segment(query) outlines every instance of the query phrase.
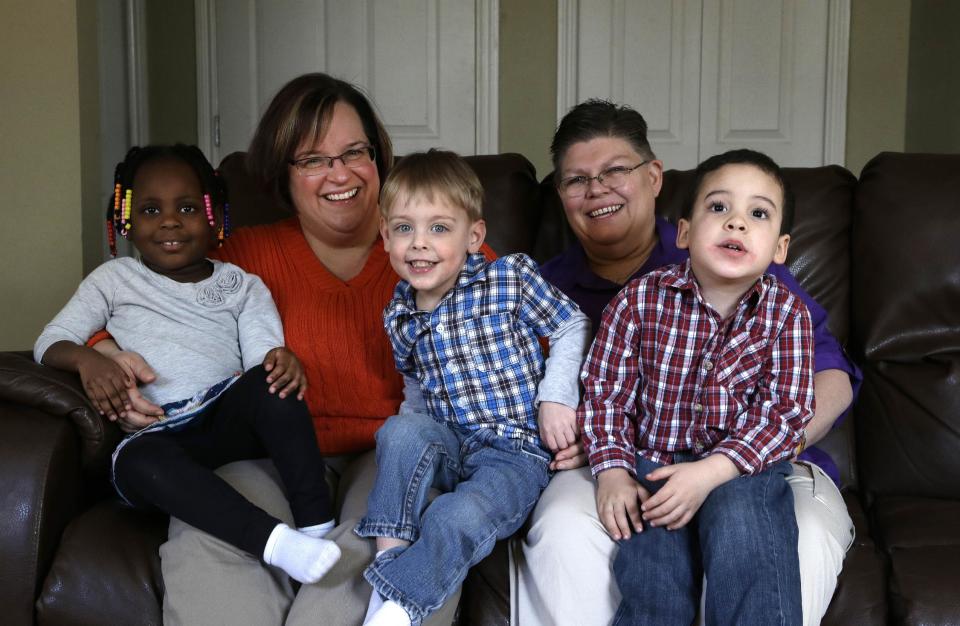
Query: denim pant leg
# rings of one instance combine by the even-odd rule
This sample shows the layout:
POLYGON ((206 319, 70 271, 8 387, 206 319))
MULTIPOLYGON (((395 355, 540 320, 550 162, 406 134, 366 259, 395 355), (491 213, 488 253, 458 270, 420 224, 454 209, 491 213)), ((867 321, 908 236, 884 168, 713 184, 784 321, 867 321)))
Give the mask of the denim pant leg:
POLYGON ((797 541, 798 535, 792 492, 786 479, 792 472, 790 463, 785 461, 774 465, 759 474, 739 477, 720 486, 707 497, 696 516, 707 586, 705 618, 707 624, 773 624, 791 626, 802 624, 802 615, 797 541))
POLYGON ((389 551, 376 560, 364 574, 367 579, 381 595, 401 604, 416 625, 434 611, 465 579, 468 569, 489 554, 497 540, 510 536, 523 524, 549 480, 548 457, 545 452, 527 444, 499 437, 489 430, 485 429, 463 436, 461 480, 451 492, 443 493, 432 502, 422 516, 420 538, 406 549, 389 551))
MULTIPOLYGON (((702 576, 697 533, 690 523, 681 529, 673 530, 645 525, 641 532, 632 534, 630 538, 621 541, 612 566, 622 599, 612 622, 616 626, 659 624, 692 624, 699 606, 702 576)), ((661 466, 637 455, 636 468, 639 482, 653 495, 665 481, 651 482, 642 477, 661 466)))
POLYGON ((460 472, 460 441, 456 434, 448 427, 423 414, 411 413, 390 417, 376 433, 377 478, 369 496, 367 512, 354 531, 363 537, 388 537, 414 542, 420 537, 421 519, 431 487, 436 486, 442 490, 452 489, 460 472))

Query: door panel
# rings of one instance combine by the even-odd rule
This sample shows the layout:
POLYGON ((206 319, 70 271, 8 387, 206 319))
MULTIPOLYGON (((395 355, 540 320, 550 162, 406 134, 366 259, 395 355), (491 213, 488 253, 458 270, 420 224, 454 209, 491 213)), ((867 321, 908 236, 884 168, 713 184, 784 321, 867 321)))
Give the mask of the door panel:
POLYGON ((669 168, 692 168, 705 157, 736 147, 751 147, 768 153, 785 166, 816 166, 843 157, 842 123, 846 98, 846 32, 837 37, 837 28, 848 28, 849 0, 563 0, 559 1, 558 108, 561 115, 573 105, 593 96, 631 105, 643 114, 648 124, 651 146, 669 168))
MULTIPOLYGON (((210 31, 202 35, 213 58, 209 59, 209 111, 209 137, 200 137, 214 161, 233 151, 246 149, 257 121, 277 89, 293 77, 306 72, 323 71, 359 85, 370 95, 393 140, 398 154, 440 145, 468 155, 477 152, 477 136, 489 136, 489 131, 477 125, 497 118, 486 111, 478 117, 478 89, 496 90, 497 72, 483 67, 482 80, 478 80, 477 58, 487 58, 480 46, 496 40, 478 31, 478 11, 490 11, 491 0, 354 0, 350 2, 240 0, 198 0, 198 14, 208 11, 208 18, 198 21, 198 29, 208 22, 210 31)), ((483 145, 487 151, 496 146, 483 145)))

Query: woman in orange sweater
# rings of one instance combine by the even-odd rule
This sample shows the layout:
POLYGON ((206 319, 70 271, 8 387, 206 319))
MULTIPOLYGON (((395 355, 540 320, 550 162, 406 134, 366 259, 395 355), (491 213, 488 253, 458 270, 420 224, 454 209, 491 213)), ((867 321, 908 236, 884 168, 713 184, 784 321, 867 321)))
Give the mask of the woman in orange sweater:
MULTIPOLYGON (((370 592, 360 572, 374 558, 372 543, 357 538, 351 530, 366 510, 366 498, 374 480, 373 435, 385 418, 396 413, 402 398, 402 385, 382 323, 382 312, 398 282, 378 235, 380 185, 392 164, 392 143, 367 98, 351 85, 323 74, 308 74, 292 80, 277 93, 258 125, 247 156, 249 169, 271 188, 293 216, 271 225, 237 229, 218 256, 260 276, 270 289, 283 321, 286 345, 302 359, 310 383, 305 397, 313 418, 318 441, 337 486, 338 525, 326 536, 340 546, 342 559, 318 584, 305 585, 295 592, 285 574, 173 518, 167 542, 160 549, 165 592, 163 609, 165 624, 360 624, 370 592)), ((268 461, 243 461, 222 467, 218 473, 252 502, 284 521, 293 520, 276 472, 268 461)), ((459 598, 454 596, 428 623, 450 624, 459 598)), ((135 429, 154 419, 132 411, 119 419, 124 430, 135 429)))

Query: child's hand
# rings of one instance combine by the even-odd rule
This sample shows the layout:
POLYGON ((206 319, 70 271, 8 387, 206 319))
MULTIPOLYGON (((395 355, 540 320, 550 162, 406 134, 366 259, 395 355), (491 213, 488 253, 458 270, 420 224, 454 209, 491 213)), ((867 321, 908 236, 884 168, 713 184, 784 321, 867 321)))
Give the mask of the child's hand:
POLYGON ((665 484, 651 497, 642 506, 644 520, 652 526, 666 526, 669 531, 684 527, 696 513, 709 493, 718 486, 739 475, 739 471, 730 459, 721 454, 713 454, 708 457, 694 462, 682 463, 661 467, 648 474, 645 478, 651 481, 667 480, 665 484))
POLYGON ((283 398, 299 389, 297 396, 298 401, 303 399, 307 388, 307 379, 302 365, 294 353, 285 347, 278 347, 268 352, 263 361, 263 365, 268 374, 267 381, 270 385, 269 392, 275 394, 279 388, 279 397, 283 398))
POLYGON ((636 532, 641 532, 643 528, 639 505, 650 497, 646 489, 641 485, 623 468, 613 468, 601 472, 598 476, 597 507, 598 515, 606 530, 614 540, 627 539, 631 536, 631 523, 636 532))
POLYGON ((577 439, 577 422, 575 409, 559 403, 545 401, 540 403, 538 417, 540 435, 542 440, 551 452, 555 453, 572 445, 577 439))
POLYGON ((91 349, 83 348, 78 354, 76 362, 76 369, 80 376, 85 393, 98 412, 112 421, 116 421, 131 407, 127 392, 127 388, 135 384, 120 365, 111 359, 91 349))

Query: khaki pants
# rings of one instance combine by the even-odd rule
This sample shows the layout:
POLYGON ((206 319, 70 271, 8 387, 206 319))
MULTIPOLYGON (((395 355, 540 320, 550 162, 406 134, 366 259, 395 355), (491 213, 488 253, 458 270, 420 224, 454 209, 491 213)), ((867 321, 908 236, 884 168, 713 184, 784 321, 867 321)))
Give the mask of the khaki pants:
MULTIPOLYGON (((608 536, 598 517, 595 503, 596 485, 587 467, 557 473, 545 490, 531 518, 530 529, 524 539, 512 539, 510 552, 511 574, 511 625, 519 626, 575 624, 579 626, 605 626, 611 623, 620 601, 620 594, 613 577, 612 566, 616 545, 608 536)), ((853 525, 839 491, 829 477, 815 464, 795 463, 793 476, 787 479, 793 491, 799 532, 798 544, 800 565, 802 607, 805 626, 818 625, 832 598, 845 554, 853 542, 853 525)))
MULTIPOLYGON (((327 458, 328 480, 336 499, 338 525, 326 536, 337 543, 342 552, 341 559, 319 583, 303 586, 295 592, 289 578, 281 570, 265 565, 259 555, 253 556, 175 519, 171 519, 168 541, 160 547, 163 578, 166 589, 163 605, 164 624, 192 626, 235 625, 266 626, 272 625, 299 626, 360 626, 373 588, 362 578, 362 571, 374 559, 374 541, 355 536, 353 528, 366 511, 366 501, 376 475, 375 455, 370 452, 353 458, 327 458)), ((255 504, 292 526, 292 516, 275 469, 268 460, 234 462, 219 469, 218 474, 255 504)), ((431 626, 448 626, 453 620, 460 595, 459 591, 425 623, 431 626)))

